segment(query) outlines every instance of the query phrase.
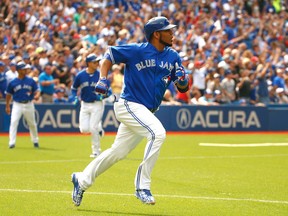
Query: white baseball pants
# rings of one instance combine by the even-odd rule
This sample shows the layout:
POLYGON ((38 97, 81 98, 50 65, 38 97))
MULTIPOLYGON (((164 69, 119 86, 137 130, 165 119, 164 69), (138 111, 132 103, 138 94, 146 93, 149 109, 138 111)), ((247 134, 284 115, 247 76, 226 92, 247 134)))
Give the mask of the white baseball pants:
POLYGON ((119 102, 114 103, 114 108, 117 119, 121 122, 114 142, 110 148, 106 150, 96 158, 86 167, 82 173, 78 173, 78 178, 81 188, 85 190, 89 188, 94 182, 96 177, 101 174, 118 161, 125 158, 127 154, 133 150, 145 136, 147 138, 147 142, 144 153, 144 157, 136 173, 135 180, 135 189, 150 189, 151 179, 151 173, 160 152, 160 148, 166 137, 166 132, 161 122, 144 106, 140 104, 120 99, 119 102))
POLYGON ((35 119, 35 108, 33 103, 31 102, 25 103, 27 104, 20 103, 13 101, 12 107, 11 118, 10 126, 9 131, 9 145, 16 144, 16 138, 19 121, 22 116, 23 115, 29 127, 30 136, 33 143, 38 143, 38 134, 37 125, 35 119))
POLYGON ((99 132, 102 128, 98 128, 102 125, 101 123, 104 110, 104 106, 102 101, 96 101, 92 103, 87 103, 82 101, 81 104, 80 112, 79 117, 79 128, 81 133, 91 133, 91 141, 92 145, 91 146, 92 150, 92 154, 99 154, 101 151, 100 141, 100 137, 99 132))

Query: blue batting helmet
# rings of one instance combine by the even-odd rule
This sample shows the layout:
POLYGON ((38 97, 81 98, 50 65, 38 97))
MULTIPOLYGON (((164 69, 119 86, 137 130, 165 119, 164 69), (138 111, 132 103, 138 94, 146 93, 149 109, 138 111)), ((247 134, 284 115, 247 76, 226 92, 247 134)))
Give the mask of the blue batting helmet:
POLYGON ((170 24, 167 18, 162 16, 159 17, 155 17, 150 19, 144 26, 144 30, 145 36, 147 40, 150 40, 151 35, 156 31, 161 31, 171 29, 177 26, 173 24, 170 24))

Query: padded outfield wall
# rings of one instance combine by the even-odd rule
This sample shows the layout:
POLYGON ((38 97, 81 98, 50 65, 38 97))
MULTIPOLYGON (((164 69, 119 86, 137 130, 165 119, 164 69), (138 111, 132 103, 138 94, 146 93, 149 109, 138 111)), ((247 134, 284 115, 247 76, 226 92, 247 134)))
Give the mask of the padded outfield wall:
MULTIPOLYGON (((186 105, 180 106, 165 106, 167 105, 159 107, 161 108, 156 112, 156 116, 160 119, 167 131, 173 131, 182 132, 189 131, 193 132, 208 131, 288 131, 288 105, 275 105, 266 107, 244 106, 190 106, 186 105)), ((79 132, 78 123, 79 125, 79 106, 77 109, 72 105, 64 105, 36 104, 36 116, 39 132, 79 132)), ((105 131, 110 132, 116 132, 119 124, 115 117, 112 104, 110 104, 105 106, 105 110, 103 118, 103 126, 105 131)), ((5 113, 5 104, 1 103, 0 106, 0 132, 9 132, 10 116, 5 113)), ((28 131, 26 123, 22 117, 19 123, 18 132, 26 132, 28 131)))

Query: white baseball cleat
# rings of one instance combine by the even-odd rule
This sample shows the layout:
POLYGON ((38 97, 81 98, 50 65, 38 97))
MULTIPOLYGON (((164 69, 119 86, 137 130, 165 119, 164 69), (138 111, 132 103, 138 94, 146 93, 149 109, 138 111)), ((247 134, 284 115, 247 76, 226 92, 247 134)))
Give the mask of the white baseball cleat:
POLYGON ((85 190, 82 189, 79 184, 78 179, 75 172, 71 175, 72 179, 71 180, 74 186, 72 193, 72 199, 75 206, 80 206, 85 190))
POLYGON ((154 198, 150 191, 151 190, 144 189, 142 190, 136 190, 135 194, 136 198, 142 201, 142 203, 150 205, 154 205, 156 203, 154 198))

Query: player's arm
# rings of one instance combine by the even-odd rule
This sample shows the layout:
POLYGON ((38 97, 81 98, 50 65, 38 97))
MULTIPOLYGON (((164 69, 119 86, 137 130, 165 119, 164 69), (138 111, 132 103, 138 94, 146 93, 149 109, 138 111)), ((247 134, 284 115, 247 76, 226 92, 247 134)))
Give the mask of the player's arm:
POLYGON ((37 101, 40 97, 40 94, 41 96, 40 90, 36 90, 38 91, 35 91, 34 95, 34 99, 37 101))
POLYGON ((104 59, 100 66, 100 78, 105 78, 103 77, 107 78, 109 70, 110 70, 112 66, 112 62, 108 59, 104 58, 104 59))
POLYGON ((78 97, 78 89, 80 85, 80 81, 79 74, 75 77, 75 79, 71 87, 71 92, 73 100, 72 104, 76 106, 76 107, 80 105, 80 101, 78 97))
POLYGON ((12 97, 12 95, 8 93, 6 95, 6 106, 5 110, 8 115, 10 115, 11 111, 10 104, 12 97))

